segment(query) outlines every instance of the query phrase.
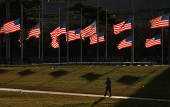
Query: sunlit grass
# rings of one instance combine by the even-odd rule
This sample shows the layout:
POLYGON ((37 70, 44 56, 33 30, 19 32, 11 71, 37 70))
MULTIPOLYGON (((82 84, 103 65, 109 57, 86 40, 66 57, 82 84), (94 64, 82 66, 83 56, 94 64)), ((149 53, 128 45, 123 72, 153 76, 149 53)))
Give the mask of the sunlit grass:
POLYGON ((29 89, 52 91, 73 92, 78 93, 85 93, 98 94, 103 95, 105 91, 105 82, 107 77, 109 77, 112 83, 112 95, 121 96, 127 96, 144 97, 159 98, 163 98, 170 99, 170 86, 169 86, 166 78, 170 75, 168 72, 170 69, 169 65, 164 67, 160 66, 106 66, 100 65, 102 66, 78 65, 71 65, 67 66, 67 65, 62 66, 51 65, 47 66, 14 66, 8 67, 0 66, 0 87, 14 88, 29 89))

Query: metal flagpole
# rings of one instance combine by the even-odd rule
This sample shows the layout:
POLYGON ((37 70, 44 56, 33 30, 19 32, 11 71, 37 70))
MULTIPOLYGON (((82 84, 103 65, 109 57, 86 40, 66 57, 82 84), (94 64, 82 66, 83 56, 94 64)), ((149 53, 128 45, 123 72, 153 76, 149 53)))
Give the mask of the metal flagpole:
POLYGON ((98 0, 97 7, 97 63, 98 65, 99 57, 99 0, 98 0))
MULTIPOLYGON (((60 37, 58 37, 59 39, 59 49, 58 54, 59 60, 58 58, 58 63, 60 63, 60 37)), ((59 9, 59 27, 60 25, 60 7, 59 9)))
POLYGON ((107 9, 106 11, 106 60, 107 58, 107 9))
POLYGON ((2 50, 1 47, 2 49, 2 44, 1 35, 0 33, 0 59, 1 57, 2 50))
MULTIPOLYGON (((167 56, 168 60, 167 58, 168 62, 168 65, 170 65, 170 24, 169 22, 169 26, 168 30, 169 34, 168 39, 168 58, 167 56)), ((170 21, 170 18, 169 19, 170 21)))
POLYGON ((69 35, 68 33, 69 29, 69 0, 67 0, 67 64, 69 64, 69 41, 68 43, 69 35))
POLYGON ((43 0, 42 1, 42 64, 43 62, 43 0))
POLYGON ((133 4, 133 0, 132 1, 132 12, 133 10, 132 17, 132 41, 131 54, 131 65, 133 65, 134 59, 134 15, 133 4))
POLYGON ((133 10, 132 23, 132 44, 131 57, 131 65, 133 65, 134 59, 134 10, 133 10))
MULTIPOLYGON (((6 35, 6 58, 7 58, 9 62, 7 63, 10 63, 10 34, 6 35)), ((10 4, 8 0, 6 0, 6 22, 8 22, 10 17, 10 4)))
MULTIPOLYGON (((40 34, 39 36, 39 60, 40 58, 40 34)), ((40 5, 39 7, 39 24, 40 22, 40 5)))
MULTIPOLYGON (((80 32, 81 45, 81 63, 82 61, 82 37, 80 32)), ((81 10, 81 31, 82 29, 82 8, 81 10)))
MULTIPOLYGON (((162 28, 162 66, 163 64, 163 26, 162 28)), ((163 16, 163 12, 162 10, 162 14, 163 16)))
POLYGON ((21 1, 21 62, 23 65, 23 9, 22 0, 21 1))

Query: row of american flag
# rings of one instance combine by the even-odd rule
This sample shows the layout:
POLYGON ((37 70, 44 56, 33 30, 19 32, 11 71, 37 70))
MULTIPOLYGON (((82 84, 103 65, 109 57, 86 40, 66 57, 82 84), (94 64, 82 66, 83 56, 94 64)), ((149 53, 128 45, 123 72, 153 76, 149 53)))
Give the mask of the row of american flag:
MULTIPOLYGON (((96 44, 97 42, 96 24, 96 21, 94 22, 90 25, 85 28, 86 29, 80 30, 81 29, 72 30, 68 31, 68 42, 73 41, 77 39, 81 39, 82 36, 82 38, 83 40, 88 37, 90 38, 90 44, 93 45, 91 44, 96 44), (81 37, 80 36, 81 33, 81 37)), ((65 34, 66 36, 66 42, 67 40, 67 35, 66 26, 66 22, 64 22, 61 26, 57 27, 54 31, 50 32, 51 37, 52 39, 51 46, 54 48, 59 48, 59 36, 65 34)), ((20 18, 16 19, 16 20, 5 23, 0 27, 0 34, 2 33, 7 34, 15 32, 20 30, 20 18)), ((40 33, 41 35, 40 28, 40 23, 37 23, 36 25, 32 27, 32 28, 28 33, 28 35, 26 39, 27 41, 29 38, 35 36, 33 37, 39 38, 40 33)), ((103 31, 99 33, 99 42, 104 42, 104 31, 103 31)), ((20 39, 19 40, 20 42, 20 39)))
MULTIPOLYGON (((85 40, 84 39, 89 37, 90 41, 90 45, 98 43, 97 42, 97 38, 96 25, 96 21, 93 22, 93 23, 82 30, 79 29, 73 30, 68 31, 68 35, 70 36, 67 36, 66 27, 66 22, 64 22, 61 26, 57 27, 54 31, 50 32, 51 37, 52 39, 51 46, 54 48, 59 48, 59 39, 60 35, 61 35, 65 34, 66 36, 66 41, 70 42, 71 41, 78 40, 76 39, 81 39, 85 40)), ((104 42, 105 41, 104 38, 104 31, 103 31, 99 33, 99 37, 98 41, 100 42, 104 42)))
MULTIPOLYGON (((151 27, 149 28, 153 29, 154 28, 169 27, 169 14, 164 14, 166 15, 162 15, 151 20, 150 19, 151 27)), ((113 26, 115 36, 116 35, 117 35, 121 32, 125 31, 126 30, 131 30, 131 17, 122 22, 118 24, 113 26)), ((160 45, 161 43, 161 34, 158 34, 158 35, 150 39, 146 39, 145 46, 147 48, 151 47, 155 45, 160 45)), ((123 48, 130 47, 132 46, 132 36, 130 36, 126 38, 117 46, 119 50, 123 48)))
MULTIPOLYGON (((20 30, 20 18, 17 18, 19 19, 14 19, 16 20, 12 21, 5 23, 1 26, 0 27, 0 34, 4 33, 5 34, 9 34, 20 30)), ((39 38, 40 33, 41 35, 40 30, 40 23, 38 23, 33 27, 32 27, 28 33, 28 37, 26 38, 28 41, 29 38, 35 36, 33 37, 39 38)))
MULTIPOLYGON (((90 45, 95 44, 98 42, 104 42, 104 31, 103 31, 98 34, 99 36, 98 41, 97 41, 96 22, 95 20, 91 25, 88 26, 83 29, 69 30, 67 34, 66 27, 66 22, 65 22, 54 30, 55 31, 50 32, 51 37, 52 39, 51 46, 54 48, 59 48, 60 44, 60 35, 66 34, 66 41, 68 42, 73 41, 78 39, 82 39, 89 38, 90 40, 90 45), (67 35, 68 33, 68 37, 67 35)), ((15 32, 20 30, 20 18, 16 19, 16 20, 4 23, 0 28, 0 34, 2 33, 7 34, 15 32)), ((151 30, 152 28, 169 27, 169 14, 165 14, 151 20, 150 19, 151 26, 151 30)), ((126 30, 131 30, 131 17, 118 24, 113 26, 114 34, 117 35, 121 32, 122 32, 126 30)), ((35 36, 33 37, 39 38, 40 33, 41 35, 40 28, 40 23, 37 23, 36 25, 31 28, 26 39, 28 40, 29 38, 35 36)), ((161 34, 158 35, 150 39, 146 39, 146 43, 145 44, 146 48, 152 47, 152 46, 161 44, 161 34)), ((124 48, 132 46, 132 36, 129 36, 120 42, 117 47, 118 47, 119 50, 124 48)))

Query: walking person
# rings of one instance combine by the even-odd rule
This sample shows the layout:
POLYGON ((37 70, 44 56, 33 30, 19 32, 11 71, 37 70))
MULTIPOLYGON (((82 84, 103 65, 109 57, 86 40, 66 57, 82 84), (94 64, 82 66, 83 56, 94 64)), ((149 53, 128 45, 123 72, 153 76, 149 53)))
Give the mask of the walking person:
POLYGON ((104 96, 106 96, 108 89, 110 93, 110 95, 109 97, 111 97, 111 80, 110 82, 109 78, 107 78, 106 85, 106 91, 104 96))

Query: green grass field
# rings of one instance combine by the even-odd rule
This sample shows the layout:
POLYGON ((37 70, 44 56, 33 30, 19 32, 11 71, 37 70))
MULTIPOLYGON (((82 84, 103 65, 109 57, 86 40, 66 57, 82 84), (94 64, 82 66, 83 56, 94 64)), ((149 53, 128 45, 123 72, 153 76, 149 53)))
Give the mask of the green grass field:
MULTIPOLYGON (((66 92, 83 93, 104 95, 105 89, 105 82, 107 77, 109 77, 112 83, 112 96, 121 96, 138 97, 147 98, 166 99, 170 99, 170 87, 169 83, 170 71, 170 66, 101 66, 77 65, 62 66, 50 65, 48 66, 13 66, 9 67, 1 66, 0 69, 0 88, 16 88, 27 89, 40 90, 53 91, 66 92)), ((147 101, 135 100, 124 100, 120 99, 100 98, 82 97, 72 96, 52 95, 40 94, 36 94, 26 93, 22 94, 17 92, 1 92, 0 97, 0 107, 16 105, 14 107, 31 106, 42 107, 42 105, 52 107, 52 106, 56 107, 57 106, 73 107, 82 106, 87 107, 92 106, 90 107, 96 106, 96 107, 100 106, 123 107, 157 107, 170 107, 170 102, 147 101)))

